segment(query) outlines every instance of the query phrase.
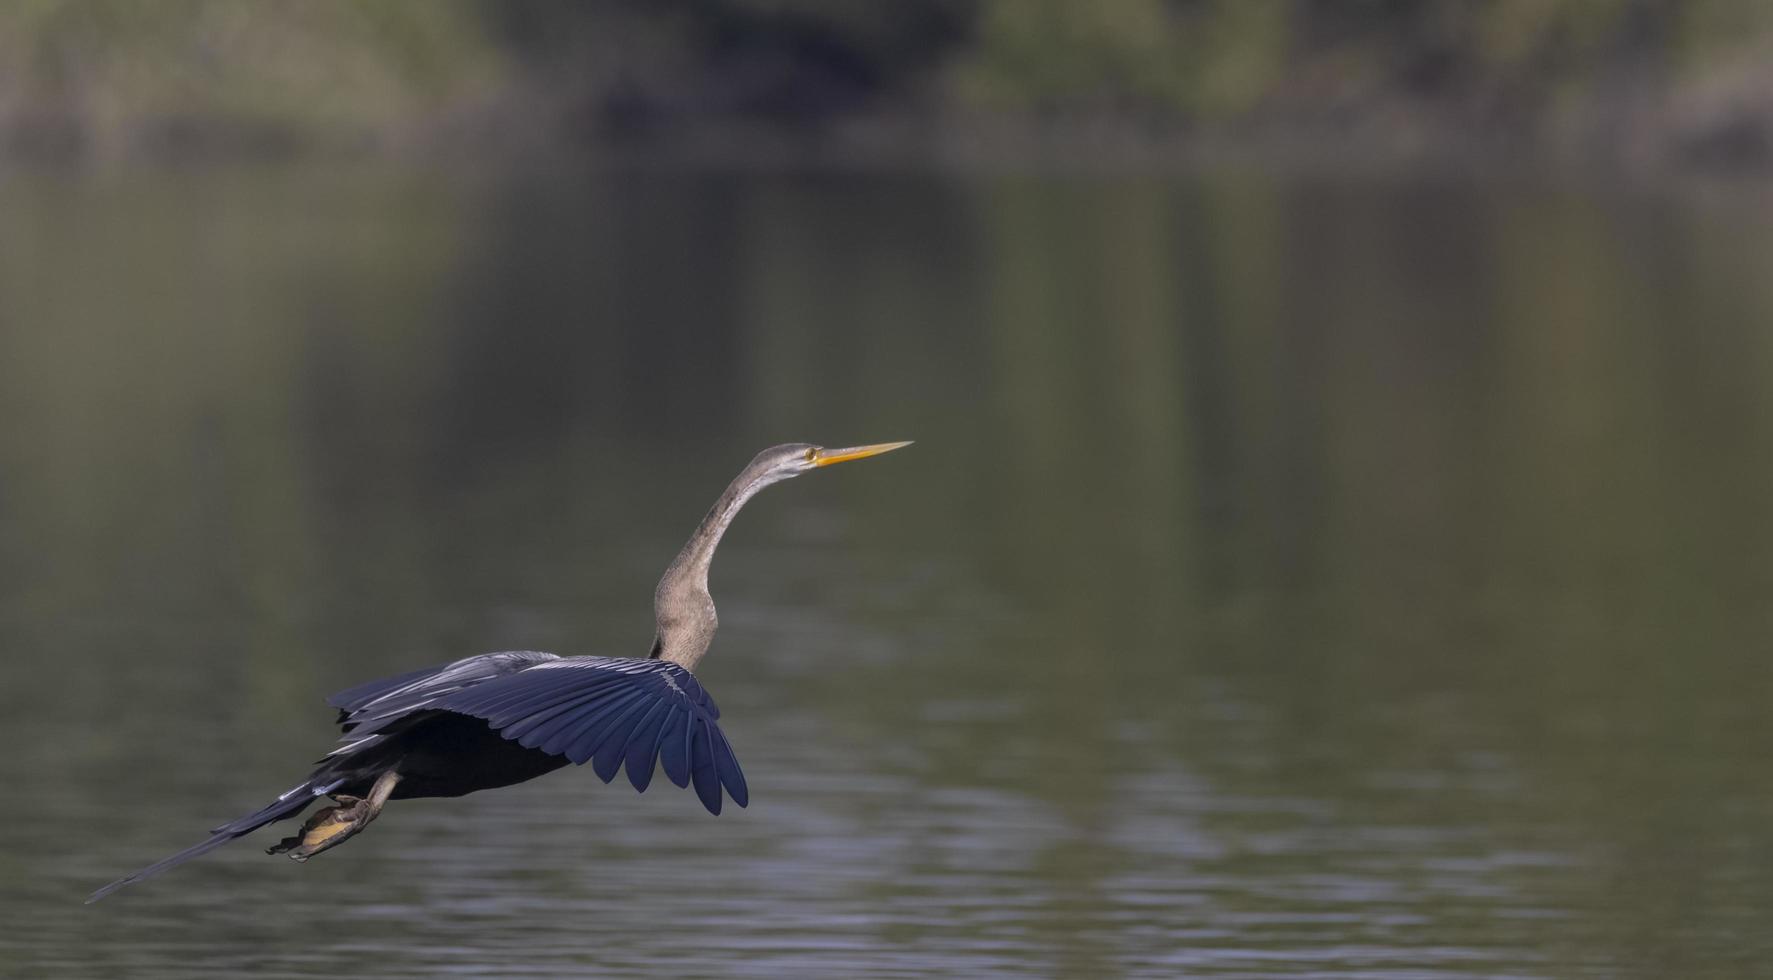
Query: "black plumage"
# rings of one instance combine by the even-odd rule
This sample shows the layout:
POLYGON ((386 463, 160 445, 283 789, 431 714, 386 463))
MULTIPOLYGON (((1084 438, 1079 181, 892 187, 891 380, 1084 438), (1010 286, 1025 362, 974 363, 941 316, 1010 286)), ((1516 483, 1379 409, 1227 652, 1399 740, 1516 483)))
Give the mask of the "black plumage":
POLYGON ((182 863, 273 822, 298 815, 323 796, 334 802, 310 815, 299 832, 268 850, 304 860, 348 840, 374 820, 389 800, 457 796, 525 781, 570 764, 587 765, 607 784, 622 770, 636 790, 644 793, 657 769, 679 788, 691 787, 709 813, 720 815, 726 796, 742 807, 750 802, 745 777, 719 722, 719 709, 691 671, 705 653, 718 623, 706 581, 715 546, 736 512, 762 487, 834 462, 869 457, 907 444, 898 443, 832 450, 797 443, 765 450, 728 486, 669 567, 654 593, 657 627, 650 658, 566 657, 531 650, 488 653, 359 685, 329 697, 343 732, 342 744, 318 762, 308 778, 256 812, 213 828, 210 838, 94 892, 89 902, 182 863))

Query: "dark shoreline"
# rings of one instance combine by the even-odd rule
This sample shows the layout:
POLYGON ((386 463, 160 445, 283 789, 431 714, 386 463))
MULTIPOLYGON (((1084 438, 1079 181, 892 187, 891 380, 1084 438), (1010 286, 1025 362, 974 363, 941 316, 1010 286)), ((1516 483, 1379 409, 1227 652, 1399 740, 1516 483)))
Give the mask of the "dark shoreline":
POLYGON ((185 114, 137 119, 102 135, 73 114, 39 113, 0 120, 0 169, 83 169, 122 165, 179 166, 213 163, 372 162, 497 166, 532 158, 581 157, 612 165, 660 164, 748 169, 1147 172, 1222 166, 1391 173, 1581 173, 1632 180, 1663 177, 1763 178, 1773 174, 1773 119, 1734 119, 1710 129, 1689 124, 1675 127, 1646 118, 1602 132, 1600 124, 1499 127, 1446 122, 1455 115, 1420 108, 1331 123, 1303 117, 1213 123, 1012 113, 878 113, 809 122, 739 117, 702 117, 656 120, 638 129, 612 133, 583 113, 513 96, 497 105, 455 109, 381 128, 326 128, 256 119, 185 114))

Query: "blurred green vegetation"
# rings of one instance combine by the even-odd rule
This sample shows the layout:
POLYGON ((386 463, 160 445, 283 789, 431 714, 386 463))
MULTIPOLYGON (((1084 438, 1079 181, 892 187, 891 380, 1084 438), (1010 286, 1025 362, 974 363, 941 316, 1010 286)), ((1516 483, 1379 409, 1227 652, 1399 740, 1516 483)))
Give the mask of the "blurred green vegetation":
POLYGON ((348 142, 398 130, 505 83, 500 55, 488 41, 478 5, 460 0, 395 0, 385 3, 234 3, 227 0, 174 0, 170 2, 26 0, 0 7, 0 104, 14 149, 119 153, 221 141, 265 147, 348 142))
POLYGON ((1302 132, 1387 149, 1479 135, 1492 145, 1587 149, 1655 161, 1762 164, 1773 154, 1773 6, 1748 0, 1360 0, 1332 4, 1305 0, 669 0, 385 0, 372 4, 327 0, 20 0, 0 7, 0 131, 9 155, 126 155, 193 148, 304 149, 530 145, 708 133, 845 135, 848 123, 892 122, 908 143, 978 135, 982 118, 1016 132, 1093 134, 1104 122, 1153 139, 1302 132))

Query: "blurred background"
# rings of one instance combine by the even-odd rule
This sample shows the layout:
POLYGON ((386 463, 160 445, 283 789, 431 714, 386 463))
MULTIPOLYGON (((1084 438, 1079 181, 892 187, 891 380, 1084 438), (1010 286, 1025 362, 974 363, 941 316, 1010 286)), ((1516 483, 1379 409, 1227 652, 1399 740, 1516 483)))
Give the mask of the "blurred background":
POLYGON ((1554 159, 1612 170, 1761 170, 1773 162, 1773 8, 1753 0, 1370 0, 1331 4, 1306 0, 636 0, 386 0, 376 3, 209 0, 23 0, 0 11, 0 128, 8 157, 71 160, 428 152, 442 148, 503 157, 541 147, 657 148, 722 161, 1011 162, 1029 155, 1113 164, 1258 152, 1265 159, 1432 160, 1445 167, 1554 159))
POLYGON ((710 0, 704 2, 29 0, 0 6, 0 670, 0 976, 187 976, 1752 977, 1773 963, 1773 662, 1773 392, 1773 15, 1750 1, 710 0), (306 866, 259 855, 265 833, 89 908, 82 897, 290 786, 335 737, 323 697, 361 680, 499 648, 644 656, 656 578, 723 484, 763 445, 897 440, 913 449, 769 490, 740 516, 713 569, 723 629, 701 671, 752 783, 752 807, 713 818, 662 780, 644 797, 578 769, 464 800, 396 803, 368 834, 306 866))

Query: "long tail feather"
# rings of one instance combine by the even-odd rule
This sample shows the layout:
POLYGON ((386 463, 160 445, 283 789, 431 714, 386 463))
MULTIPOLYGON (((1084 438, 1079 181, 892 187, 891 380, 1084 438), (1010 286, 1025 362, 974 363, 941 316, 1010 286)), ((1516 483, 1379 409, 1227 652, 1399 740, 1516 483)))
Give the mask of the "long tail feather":
POLYGON ((95 902, 123 887, 153 877, 187 861, 211 851, 269 823, 298 814, 315 800, 311 781, 294 788, 260 810, 215 828, 209 838, 109 884, 92 893, 86 900, 86 905, 95 902))

